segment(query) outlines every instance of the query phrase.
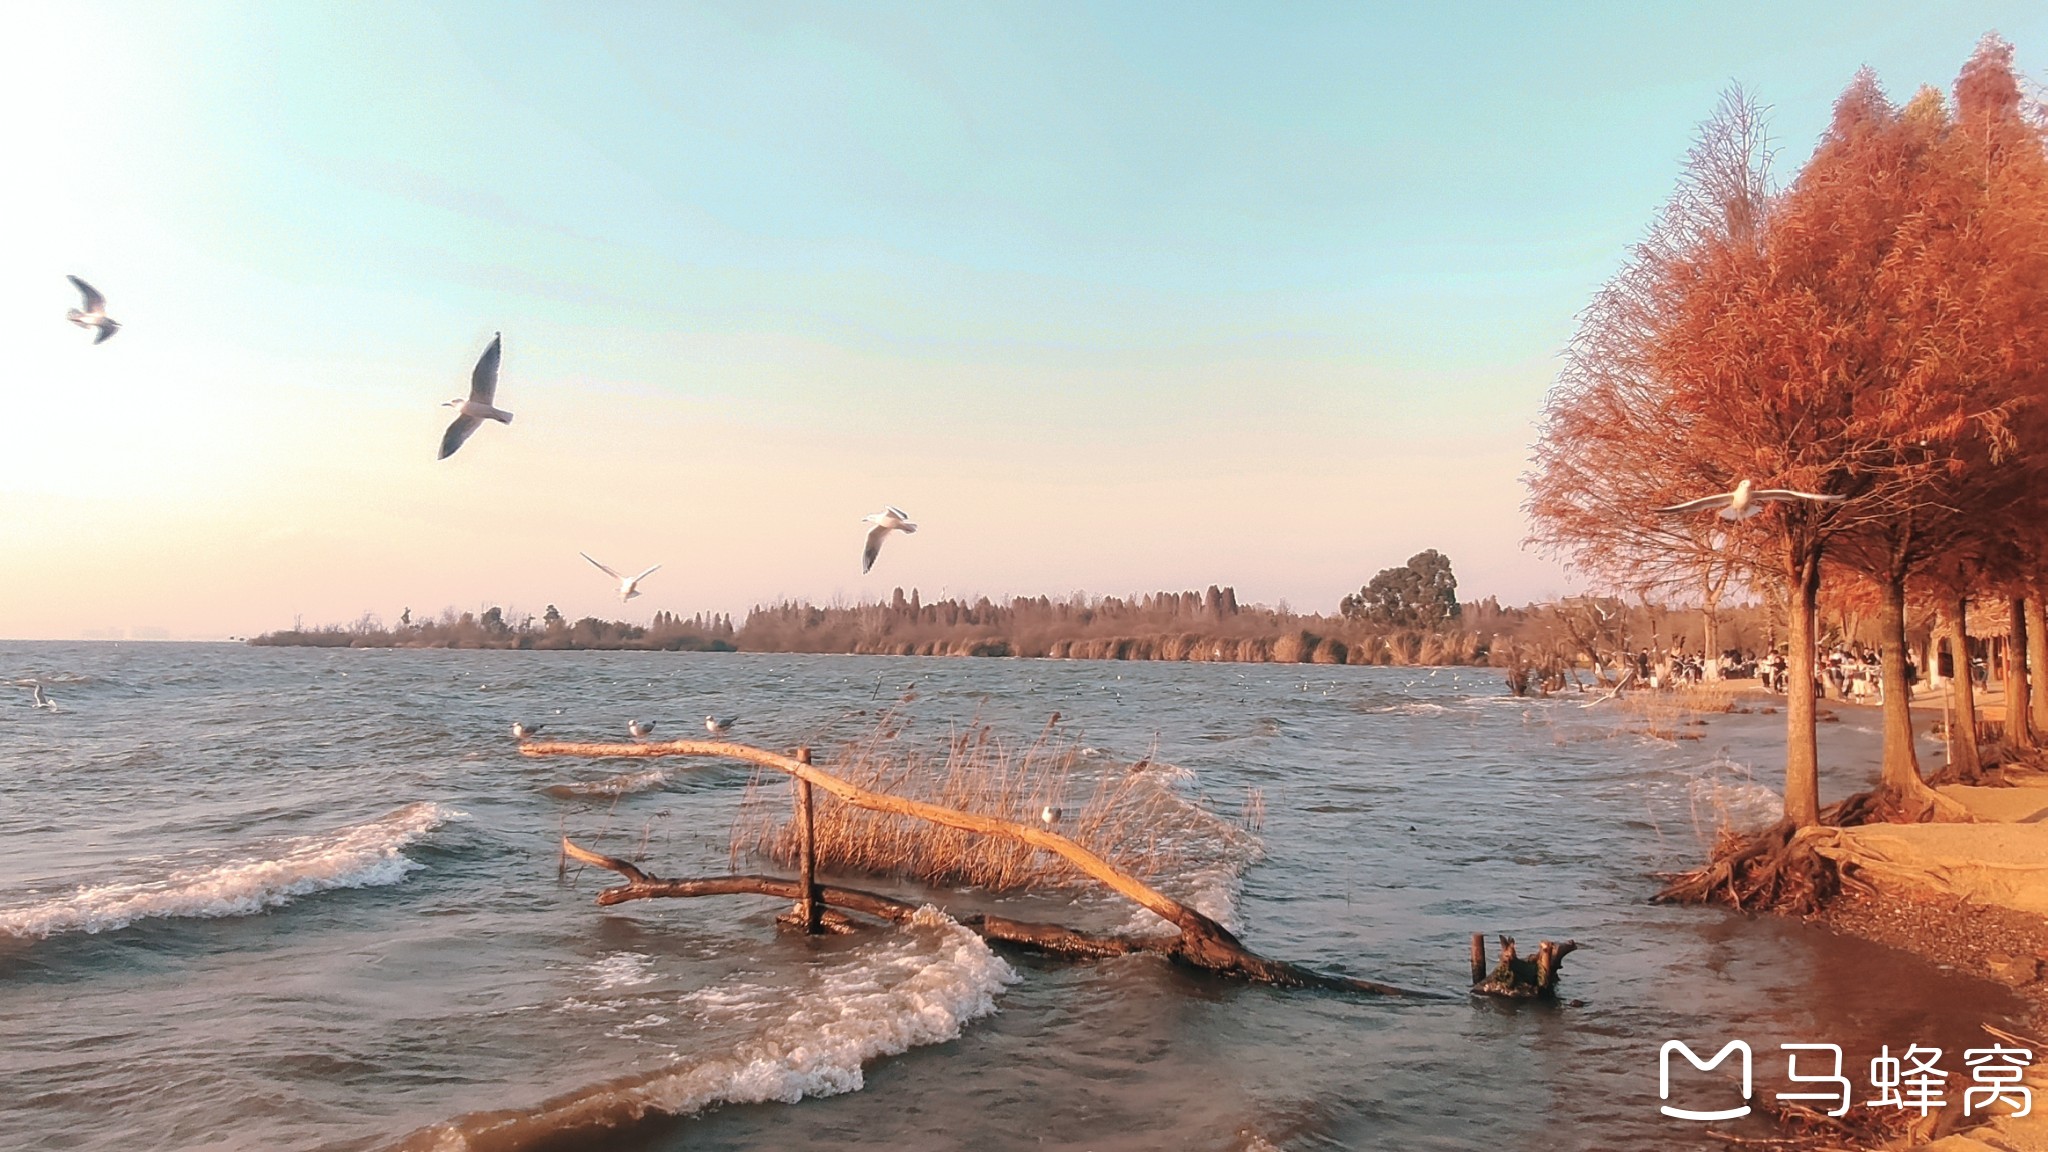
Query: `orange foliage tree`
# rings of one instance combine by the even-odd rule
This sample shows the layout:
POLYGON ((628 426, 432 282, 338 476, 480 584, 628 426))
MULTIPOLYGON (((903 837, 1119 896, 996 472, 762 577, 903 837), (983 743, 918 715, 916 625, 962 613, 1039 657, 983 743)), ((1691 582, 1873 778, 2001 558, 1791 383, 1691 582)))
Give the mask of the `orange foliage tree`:
POLYGON ((1844 92, 1821 144, 1789 189, 1773 195, 1755 106, 1732 95, 1703 130, 1677 194, 1648 238, 1587 312, 1547 411, 1530 484, 1535 540, 1601 578, 1620 583, 1718 554, 1786 592, 1789 644, 1785 816, 1799 826, 1819 820, 1814 703, 1814 609, 1825 557, 1867 576, 1882 594, 1887 712, 1887 787, 1925 802, 1913 757, 1906 697, 1904 603, 1908 579, 1988 554, 1985 545, 2042 486, 2019 435, 2039 382, 2041 304, 2040 135, 2019 113, 2008 48, 1988 38, 1964 73, 1956 119, 1930 90, 1898 110, 1865 71, 1844 92), (1843 504, 1788 503, 1715 534, 1712 521, 1666 523, 1653 508, 1732 487, 1739 480, 1849 497, 1843 504))

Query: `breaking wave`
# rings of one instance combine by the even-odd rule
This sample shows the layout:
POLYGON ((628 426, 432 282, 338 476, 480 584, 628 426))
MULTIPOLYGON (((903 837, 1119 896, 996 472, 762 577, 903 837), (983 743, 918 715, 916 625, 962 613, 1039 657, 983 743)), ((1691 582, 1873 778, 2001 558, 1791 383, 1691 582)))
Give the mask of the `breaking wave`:
POLYGON ((46 937, 67 932, 95 933, 121 929, 138 920, 156 917, 215 918, 248 915, 285 905, 298 897, 325 890, 391 885, 423 866, 402 854, 401 849, 463 814, 430 802, 411 804, 381 818, 327 833, 283 839, 267 846, 265 855, 249 855, 196 867, 178 868, 157 879, 83 886, 67 895, 0 911, 0 933, 23 937, 46 937))
POLYGON ((667 782, 668 771, 656 770, 620 774, 594 781, 552 785, 544 790, 547 795, 559 798, 570 798, 582 796, 621 796, 659 788, 667 782))
MULTIPOLYGON (((1234 932, 1241 930, 1237 909, 1244 871, 1264 856, 1264 842, 1250 827, 1218 815, 1210 806, 1186 795, 1184 789, 1194 787, 1195 775, 1183 767, 1151 760, 1136 779, 1159 792, 1156 803, 1161 810, 1174 812, 1174 818, 1158 821, 1153 852, 1159 857, 1175 860, 1178 866, 1171 875, 1151 879, 1164 892, 1234 932)), ((1147 909, 1137 907, 1116 931, 1127 934, 1152 935, 1177 931, 1170 923, 1147 909)))
MULTIPOLYGON (((861 1090, 866 1061, 957 1038, 965 1023, 995 1011, 994 995, 1019 977, 976 935, 928 905, 897 936, 862 951, 856 959, 818 969, 796 990, 735 983, 687 994, 675 1001, 682 1014, 699 1020, 757 1019, 758 1027, 726 1054, 680 1056, 661 1067, 581 1088, 526 1109, 473 1113, 418 1131, 396 1146, 408 1152, 513 1152, 627 1125, 650 1115, 685 1116, 722 1103, 796 1102, 808 1096, 827 1096, 861 1090)), ((668 1016, 648 1016, 633 1025, 652 1027, 668 1023, 668 1016)))

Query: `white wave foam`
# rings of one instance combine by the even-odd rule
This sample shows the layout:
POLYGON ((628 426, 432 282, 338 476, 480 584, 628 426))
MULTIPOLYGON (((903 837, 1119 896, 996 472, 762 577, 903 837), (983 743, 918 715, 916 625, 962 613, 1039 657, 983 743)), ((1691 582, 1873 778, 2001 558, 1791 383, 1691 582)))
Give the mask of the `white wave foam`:
MULTIPOLYGON (((680 1058, 665 1067, 566 1094, 529 1111, 475 1113, 416 1133, 399 1147, 464 1152, 474 1148, 514 1149, 627 1124, 650 1114, 687 1115, 719 1103, 797 1102, 805 1097, 857 1092, 864 1084, 864 1062, 957 1037, 965 1023, 995 1011, 994 995, 1019 978, 978 936, 929 906, 920 910, 900 934, 863 950, 855 959, 819 970, 803 988, 780 991, 789 1010, 736 1046, 729 1055, 680 1058)), ((718 998, 699 992, 681 999, 702 1006, 718 998)))
POLYGON ((546 792, 557 797, 580 796, 621 796, 659 788, 667 782, 668 771, 658 770, 621 774, 595 781, 560 784, 549 787, 546 792))
POLYGON ((0 911, 0 932, 25 937, 45 937, 74 930, 92 933, 122 929, 137 920, 154 917, 217 918, 252 914, 287 904, 296 897, 331 889, 392 885, 423 866, 403 855, 401 849, 462 814, 430 802, 412 804, 377 820, 318 835, 295 837, 270 844, 268 854, 245 856, 203 866, 176 869, 160 879, 85 886, 65 896, 0 911))
MULTIPOLYGON (((1187 798, 1177 786, 1194 782, 1194 773, 1177 765, 1151 764, 1141 779, 1165 792, 1161 801, 1181 809, 1181 819, 1164 823, 1169 830, 1158 843, 1159 856, 1181 861, 1181 868, 1169 878, 1154 880, 1157 887, 1233 932, 1240 930, 1237 904, 1244 870, 1264 856, 1263 840, 1247 828, 1220 817, 1203 804, 1187 798)), ((1136 908, 1117 931, 1127 934, 1152 935, 1176 931, 1170 923, 1145 908, 1136 908)))
POLYGON ((1442 705, 1431 702, 1409 701, 1387 705, 1370 710, 1378 714, 1398 714, 1412 716, 1439 715, 1447 713, 1451 710, 1442 705))
POLYGON ((608 955, 593 963, 589 968, 595 977, 594 990, 601 991, 647 984, 654 979, 652 957, 637 953, 622 952, 608 955))

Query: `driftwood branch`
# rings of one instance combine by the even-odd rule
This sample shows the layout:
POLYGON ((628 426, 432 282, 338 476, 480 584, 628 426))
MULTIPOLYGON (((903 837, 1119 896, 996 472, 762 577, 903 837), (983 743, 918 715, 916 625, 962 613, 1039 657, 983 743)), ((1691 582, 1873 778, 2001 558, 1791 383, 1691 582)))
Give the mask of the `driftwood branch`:
MULTIPOLYGON (((1000 916, 968 916, 960 923, 987 939, 1064 955, 1124 955, 1150 953, 1209 972, 1291 988, 1311 988, 1385 996, 1436 998, 1437 994, 1324 972, 1254 953, 1220 923, 1151 887, 1056 832, 868 790, 811 766, 805 759, 717 740, 676 740, 662 744, 568 744, 564 742, 525 742, 519 749, 529 756, 719 756, 788 773, 857 807, 1020 840, 1060 856, 1181 929, 1175 937, 1110 937, 1000 916)), ((916 907, 873 892, 764 875, 722 875, 697 879, 663 879, 625 861, 576 847, 564 837, 560 848, 567 857, 621 874, 628 881, 598 894, 598 905, 676 896, 720 896, 758 894, 803 902, 808 891, 815 903, 901 923, 916 907)))
POLYGON ((1114 865, 1076 842, 1047 829, 870 791, 794 758, 744 744, 716 741, 683 740, 666 742, 616 743, 580 743, 556 741, 526 741, 519 746, 523 756, 637 757, 648 758, 676 756, 732 759, 780 771, 813 785, 852 806, 910 817, 977 833, 1007 837, 1063 857, 1081 871, 1179 927, 1196 935, 1229 934, 1216 922, 1117 869, 1114 865))

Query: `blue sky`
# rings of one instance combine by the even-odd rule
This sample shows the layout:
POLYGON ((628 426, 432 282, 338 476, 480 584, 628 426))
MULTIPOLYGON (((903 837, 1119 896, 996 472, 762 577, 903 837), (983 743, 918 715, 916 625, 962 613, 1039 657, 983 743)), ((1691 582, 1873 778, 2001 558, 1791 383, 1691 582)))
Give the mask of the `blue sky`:
POLYGON ((1523 551, 1518 475, 1573 318, 1667 196, 1695 125, 1734 81, 1768 103, 1786 174, 1810 151, 1835 94, 1867 63, 1896 97, 1949 81, 1983 32, 2003 32, 2031 75, 2048 63, 2048 8, 1992 5, 982 6, 542 5, 93 5, 0 13, 0 86, 15 114, 0 132, 16 174, 0 192, 0 336, 14 361, 0 382, 0 423, 17 443, 0 461, 0 636, 65 636, 125 626, 204 636, 445 606, 607 612, 605 583, 574 554, 585 549, 624 569, 665 563, 634 612, 732 610, 779 597, 1094 592, 1236 584, 1244 598, 1319 608, 1425 546, 1451 554, 1467 594, 1523 601, 1567 586, 1556 567, 1523 551), (502 404, 519 415, 438 464, 432 452, 471 360, 496 330, 507 339, 502 404), (62 321, 71 271, 98 283, 127 329, 98 349, 62 321), (859 575, 859 516, 901 504, 926 526, 859 575))

